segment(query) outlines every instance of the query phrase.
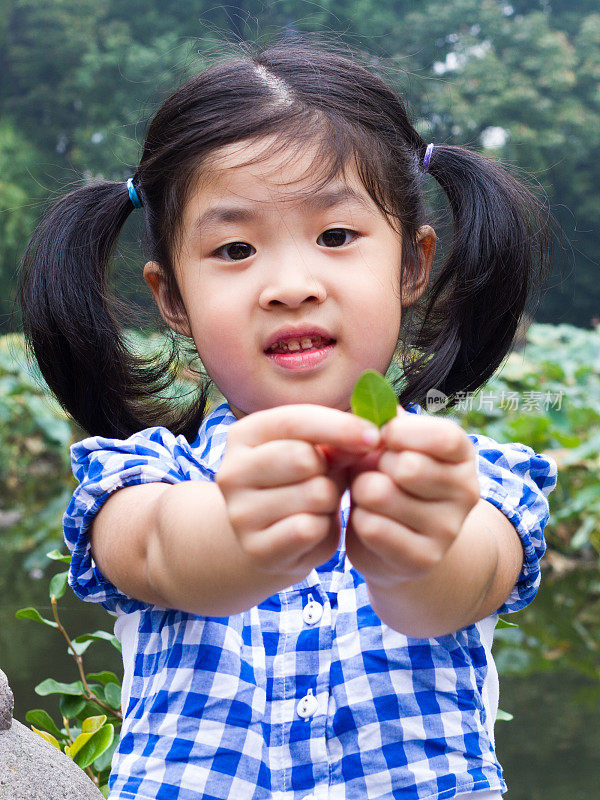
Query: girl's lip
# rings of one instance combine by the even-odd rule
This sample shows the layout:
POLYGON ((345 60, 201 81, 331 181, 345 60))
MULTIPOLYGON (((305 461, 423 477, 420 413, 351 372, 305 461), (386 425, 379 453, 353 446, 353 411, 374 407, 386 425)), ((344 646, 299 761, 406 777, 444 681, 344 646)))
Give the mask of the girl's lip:
POLYGON ((296 372, 307 371, 315 368, 328 358, 332 353, 335 346, 335 341, 320 348, 302 351, 303 350, 285 353, 266 353, 267 357, 281 367, 287 370, 296 372))

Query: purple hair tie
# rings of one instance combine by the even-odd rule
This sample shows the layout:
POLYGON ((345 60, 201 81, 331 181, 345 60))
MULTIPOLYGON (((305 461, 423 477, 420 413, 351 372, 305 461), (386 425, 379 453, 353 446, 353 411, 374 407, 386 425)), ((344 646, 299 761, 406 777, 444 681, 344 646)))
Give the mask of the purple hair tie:
POLYGON ((431 143, 427 146, 424 158, 422 168, 422 173, 427 173, 429 166, 434 145, 435 144, 431 143))

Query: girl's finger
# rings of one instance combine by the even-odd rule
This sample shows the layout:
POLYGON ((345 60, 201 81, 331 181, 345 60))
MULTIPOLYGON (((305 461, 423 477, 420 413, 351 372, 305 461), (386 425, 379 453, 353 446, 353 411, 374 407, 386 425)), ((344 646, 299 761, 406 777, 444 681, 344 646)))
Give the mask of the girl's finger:
POLYGON ((401 413, 381 428, 382 443, 385 448, 391 450, 412 450, 422 452, 439 460, 452 463, 468 460, 472 455, 474 446, 468 436, 457 423, 450 420, 418 415, 407 413, 401 413))
POLYGON ((317 475, 324 475, 327 470, 327 460, 315 445, 299 440, 273 440, 252 448, 243 448, 235 453, 235 458, 227 462, 226 469, 229 481, 251 488, 263 488, 276 487, 299 483, 317 475))
POLYGON ((285 517, 259 533, 246 537, 246 551, 260 563, 264 564, 268 568, 270 564, 279 572, 284 571, 297 572, 306 560, 306 575, 315 564, 321 564, 330 559, 337 549, 341 532, 339 521, 327 515, 301 513, 285 517))
POLYGON ((351 487, 352 497, 358 507, 396 524, 402 525, 421 535, 437 538, 445 538, 452 535, 462 523, 464 515, 462 506, 450 501, 435 501, 416 498, 406 493, 394 483, 390 477, 381 472, 368 472, 358 476, 351 487))
POLYGON ((295 514, 307 513, 312 514, 332 514, 338 510, 341 499, 341 494, 333 481, 322 475, 301 483, 256 491, 241 492, 228 504, 228 514, 237 529, 263 531, 283 519, 295 514))
POLYGON ((435 563, 444 550, 428 537, 424 536, 405 525, 361 508, 356 508, 351 511, 350 523, 352 534, 347 544, 348 556, 353 565, 368 563, 370 575, 386 577, 393 573, 395 580, 406 578, 413 578, 420 573, 429 570, 435 563))
POLYGON ((234 437, 237 444, 254 447, 275 439, 298 439, 315 444, 326 444, 346 449, 363 449, 377 445, 381 439, 379 429, 372 423, 353 414, 324 406, 312 404, 291 404, 255 412, 239 420, 232 425, 229 437, 234 437))
POLYGON ((446 500, 454 498, 464 490, 467 494, 474 491, 479 491, 475 466, 470 460, 457 463, 442 462, 421 452, 409 450, 398 452, 388 450, 383 452, 379 459, 378 466, 379 470, 387 475, 404 491, 414 497, 429 500, 446 500))

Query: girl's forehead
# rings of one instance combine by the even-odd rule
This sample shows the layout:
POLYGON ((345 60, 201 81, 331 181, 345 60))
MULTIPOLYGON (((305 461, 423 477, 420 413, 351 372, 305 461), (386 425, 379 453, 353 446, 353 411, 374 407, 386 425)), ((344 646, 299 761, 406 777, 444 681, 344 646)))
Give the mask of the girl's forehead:
POLYGON ((288 200, 292 202, 304 199, 317 191, 326 188, 349 188, 352 193, 362 195, 366 201, 370 199, 358 176, 355 166, 349 162, 334 173, 318 144, 290 144, 273 135, 222 146, 209 155, 203 164, 193 193, 207 198, 225 194, 229 197, 240 195, 243 199, 268 202, 275 199, 279 202, 288 200))

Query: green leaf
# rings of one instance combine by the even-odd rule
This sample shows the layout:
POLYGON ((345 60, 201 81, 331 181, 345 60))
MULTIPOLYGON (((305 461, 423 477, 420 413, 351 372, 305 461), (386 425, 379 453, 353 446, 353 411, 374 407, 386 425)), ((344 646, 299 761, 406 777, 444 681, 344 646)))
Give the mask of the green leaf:
POLYGON ((79 696, 62 695, 59 704, 61 715, 69 719, 77 717, 79 715, 86 705, 86 700, 79 696))
POLYGON ((105 714, 100 715, 88 717, 82 722, 82 733, 87 734, 93 734, 103 726, 107 718, 105 714))
POLYGON ((112 682, 108 682, 105 687, 105 698, 107 703, 112 707, 119 710, 121 703, 121 688, 119 684, 112 682))
POLYGON ((108 798, 109 794, 109 784, 107 783, 102 786, 99 789, 104 798, 108 798))
POLYGON ((513 715, 500 709, 498 709, 496 717, 496 721, 510 721, 514 719, 513 715))
MULTIPOLYGON (((78 717, 80 719, 101 714, 106 712, 106 710, 93 700, 87 700, 84 706, 78 717)), ((92 690, 93 692, 98 693, 98 690, 102 688, 96 684, 92 690)), ((99 697, 100 700, 104 701, 105 697, 99 697)))
POLYGON ((25 718, 32 726, 35 725, 48 731, 56 737, 65 739, 69 738, 65 734, 60 731, 52 719, 46 711, 42 709, 35 709, 27 712, 25 718))
POLYGON ((58 624, 56 622, 43 618, 35 608, 29 607, 18 610, 15 614, 15 617, 19 619, 31 619, 40 622, 53 628, 58 628, 58 624))
POLYGON ((118 639, 112 634, 106 631, 99 630, 92 633, 84 634, 77 637, 73 641, 76 643, 81 643, 89 641, 107 641, 121 653, 121 645, 118 639))
POLYGON ((56 549, 46 554, 47 558, 54 560, 61 561, 65 563, 70 564, 71 560, 71 556, 67 555, 61 554, 59 550, 56 549))
POLYGON ((381 374, 374 370, 366 370, 360 377, 354 387, 351 399, 351 406, 353 413, 366 419, 381 427, 397 415, 398 402, 395 391, 391 385, 381 374))
POLYGON ((64 571, 53 576, 50 581, 49 590, 49 594, 51 598, 60 599, 64 595, 67 584, 68 571, 64 571))
POLYGON ((101 672, 85 674, 88 681, 92 681, 94 680, 98 681, 104 685, 108 683, 114 683, 119 684, 119 680, 115 673, 108 671, 101 671, 101 672))
POLYGON ((60 683, 52 679, 46 679, 35 687, 35 692, 41 696, 46 696, 52 694, 59 694, 77 696, 85 696, 85 690, 81 681, 78 681, 70 684, 60 683))
POLYGON ((114 737, 114 726, 109 723, 102 727, 90 736, 89 734, 81 734, 73 745, 73 749, 79 739, 86 736, 86 739, 75 754, 71 756, 75 762, 79 766, 84 769, 88 766, 106 750, 112 744, 114 737))
POLYGON ((518 624, 510 622, 504 619, 499 617, 496 625, 496 629, 511 628, 519 628, 518 624))
MULTIPOLYGON (((115 738, 110 746, 99 756, 93 761, 93 768, 100 773, 107 769, 108 773, 106 777, 108 779, 110 772, 110 767, 112 760, 112 758, 118 744, 118 738, 115 738)), ((102 775, 97 776, 102 780, 102 775)))
POLYGON ((86 642, 78 642, 72 639, 71 643, 71 647, 67 647, 67 651, 70 655, 72 649, 76 654, 80 656, 84 654, 89 647, 94 643, 89 640, 86 642))
POLYGON ((59 742, 57 740, 53 735, 42 730, 39 730, 33 726, 30 728, 36 733, 56 747, 57 749, 61 750, 59 742))

